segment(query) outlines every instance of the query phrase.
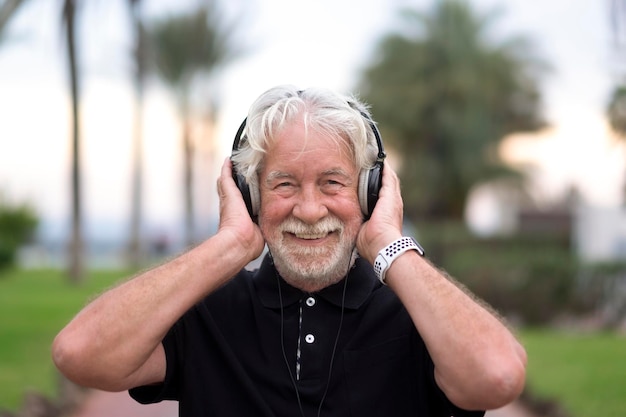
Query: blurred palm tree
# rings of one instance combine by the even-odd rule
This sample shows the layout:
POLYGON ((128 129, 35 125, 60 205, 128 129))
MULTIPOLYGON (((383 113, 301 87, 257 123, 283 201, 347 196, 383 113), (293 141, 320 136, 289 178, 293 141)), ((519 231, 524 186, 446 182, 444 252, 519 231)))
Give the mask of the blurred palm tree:
MULTIPOLYGON (((618 72, 618 81, 611 95, 607 108, 607 114, 612 129, 621 137, 626 138, 626 83, 625 74, 621 71, 618 72)), ((626 45, 626 0, 610 0, 609 6, 610 26, 612 37, 612 45, 619 64, 623 65, 622 60, 626 45)))
POLYGON ((62 19, 65 31, 65 37, 70 89, 71 93, 72 119, 71 174, 71 235, 69 247, 69 264, 68 271, 70 282, 77 284, 83 281, 85 277, 84 254, 84 243, 82 217, 81 167, 80 102, 80 74, 78 68, 76 25, 76 14, 77 0, 63 0, 62 19))
MULTIPOLYGON (((84 243, 82 233, 82 221, 80 164, 79 97, 79 74, 77 66, 76 33, 76 0, 63 0, 62 11, 62 20, 65 32, 65 37, 72 105, 72 148, 71 199, 72 212, 71 217, 71 236, 69 244, 69 257, 68 273, 70 282, 79 284, 84 278, 84 268, 83 259, 84 243)), ((2 40, 3 30, 24 0, 6 0, 0 7, 0 41, 2 40)))
POLYGON ((146 33, 141 10, 141 0, 128 0, 127 4, 131 15, 133 31, 134 43, 132 54, 134 65, 133 81, 134 91, 134 108, 132 158, 131 177, 131 198, 130 231, 128 253, 129 266, 134 269, 140 266, 142 251, 141 244, 142 222, 143 180, 143 108, 147 69, 146 33))
MULTIPOLYGON (((218 9, 216 0, 209 0, 198 9, 185 14, 168 17, 156 22, 149 31, 157 72, 174 93, 182 126, 184 199, 185 243, 191 246, 194 242, 194 217, 193 174, 194 146, 191 135, 192 97, 192 85, 199 76, 203 75, 209 78, 236 56, 239 52, 235 50, 232 39, 234 33, 232 27, 227 26, 218 9)), ((208 97, 208 102, 215 103, 214 97, 208 97)), ((211 111, 216 112, 215 107, 211 111)))
MULTIPOLYGON (((622 69, 618 74, 618 80, 610 96, 606 110, 607 115, 611 128, 621 141, 626 143, 626 75, 622 69)), ((626 50, 626 0, 610 0, 609 8, 610 24, 613 41, 613 46, 619 66, 623 68, 624 64, 623 60, 626 50)), ((624 185, 622 199, 626 205, 626 182, 624 185)))
POLYGON ((372 107, 386 141, 397 150, 403 161, 399 171, 404 183, 403 192, 407 217, 414 220, 424 217, 462 219, 466 201, 472 187, 482 182, 508 176, 521 181, 521 177, 499 161, 497 145, 507 134, 518 131, 532 131, 545 126, 540 115, 538 77, 548 66, 532 55, 529 43, 523 38, 512 38, 495 43, 487 31, 495 13, 477 17, 464 0, 440 0, 426 14, 407 9, 403 16, 407 25, 402 32, 385 36, 377 50, 377 60, 365 71, 360 84, 361 95, 372 107))
POLYGON ((622 139, 626 139, 626 85, 621 84, 615 87, 612 92, 607 109, 607 113, 610 125, 614 132, 622 139))
POLYGON ((11 19, 19 8, 25 1, 23 0, 4 0, 2 4, 0 4, 0 44, 4 38, 4 30, 11 19))

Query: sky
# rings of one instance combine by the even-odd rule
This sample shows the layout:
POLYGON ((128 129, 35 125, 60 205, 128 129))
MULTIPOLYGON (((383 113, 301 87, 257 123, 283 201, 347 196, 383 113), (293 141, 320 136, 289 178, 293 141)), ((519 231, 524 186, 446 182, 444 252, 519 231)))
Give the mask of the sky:
MULTIPOLYGON (((511 164, 534 164, 535 193, 548 201, 574 183, 578 186, 588 204, 610 206, 619 204, 621 182, 624 177, 626 152, 610 135, 603 114, 612 83, 616 81, 616 57, 610 47, 608 0, 553 0, 546 2, 522 0, 467 0, 479 13, 501 10, 491 29, 495 40, 520 35, 532 40, 536 53, 550 63, 552 70, 542 81, 545 115, 551 127, 538 136, 518 135, 508 140, 501 150, 511 164)), ((214 134, 217 145, 199 144, 197 209, 200 220, 206 224, 216 215, 215 177, 224 158, 228 156, 233 136, 254 98, 273 85, 288 83, 303 87, 322 86, 345 92, 353 91, 360 70, 374 59, 376 42, 399 25, 398 8, 407 7, 425 10, 432 6, 430 0, 236 0, 224 2, 228 18, 239 19, 241 26, 235 37, 249 48, 210 85, 222 108, 214 134)), ((69 171, 70 123, 65 64, 57 1, 30 0, 9 27, 8 38, 0 46, 0 191, 11 200, 32 202, 48 227, 60 229, 69 218, 69 171)), ((80 63, 83 72, 82 109, 84 200, 86 221, 105 234, 123 231, 129 214, 129 175, 133 105, 129 75, 129 25, 122 0, 91 2, 81 11, 83 19, 80 63)), ((144 112, 145 174, 144 213, 153 230, 180 222, 182 207, 180 129, 170 94, 154 81, 148 90, 144 112)), ((147 16, 159 16, 195 4, 195 0, 145 0, 147 16)))

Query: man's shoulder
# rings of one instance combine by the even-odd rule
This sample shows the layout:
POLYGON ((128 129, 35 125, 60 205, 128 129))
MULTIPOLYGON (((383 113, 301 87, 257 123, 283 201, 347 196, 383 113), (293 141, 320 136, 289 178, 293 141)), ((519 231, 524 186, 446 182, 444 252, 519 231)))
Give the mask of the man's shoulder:
POLYGON ((252 290, 252 282, 254 278, 255 272, 248 269, 241 269, 234 277, 212 293, 208 295, 204 300, 207 301, 229 298, 235 296, 239 296, 247 294, 252 290))
POLYGON ((264 261, 255 268, 247 267, 242 269, 230 280, 203 300, 203 304, 226 307, 239 305, 242 303, 249 303, 251 299, 258 297, 259 288, 263 283, 270 282, 275 275, 271 266, 265 259, 264 261))

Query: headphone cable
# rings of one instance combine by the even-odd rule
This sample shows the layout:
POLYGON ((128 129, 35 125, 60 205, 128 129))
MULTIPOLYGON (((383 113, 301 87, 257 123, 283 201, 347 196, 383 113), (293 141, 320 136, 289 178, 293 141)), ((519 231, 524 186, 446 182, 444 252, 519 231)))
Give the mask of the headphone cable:
POLYGON ((322 406, 328 392, 330 384, 333 366, 335 356, 340 336, 344 318, 345 304, 345 300, 348 278, 347 274, 344 280, 344 286, 342 294, 342 299, 340 319, 339 325, 331 356, 330 364, 329 365, 328 378, 325 391, 320 402, 318 410, 317 417, 320 417, 321 413, 322 406))
POLYGON ((285 362, 291 381, 294 387, 299 408, 302 417, 305 417, 299 393, 296 382, 290 367, 287 357, 285 349, 284 336, 284 310, 282 298, 282 294, 281 285, 278 273, 276 273, 276 278, 277 282, 280 305, 281 324, 280 328, 281 346, 283 358, 285 362))
MULTIPOLYGON (((282 354, 292 383, 294 388, 301 416, 305 417, 298 388, 289 363, 286 353, 284 339, 284 308, 282 298, 282 293, 280 280, 277 273, 276 274, 280 306, 281 322, 280 333, 282 354)), ((334 361, 344 319, 346 290, 348 278, 347 274, 344 280, 344 285, 342 293, 341 309, 340 320, 336 337, 334 343, 329 366, 328 377, 325 390, 319 405, 318 410, 317 417, 321 417, 321 410, 329 389, 334 361)))

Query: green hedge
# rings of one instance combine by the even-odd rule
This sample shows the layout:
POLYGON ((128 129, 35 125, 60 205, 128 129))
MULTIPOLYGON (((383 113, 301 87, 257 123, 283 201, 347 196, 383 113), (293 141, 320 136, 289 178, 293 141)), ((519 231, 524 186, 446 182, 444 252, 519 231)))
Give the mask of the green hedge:
POLYGON ((0 195, 0 271, 14 265, 16 253, 19 247, 32 239, 38 223, 38 219, 34 209, 29 204, 11 204, 0 195))
POLYGON ((469 288, 474 293, 504 314, 520 318, 526 323, 537 324, 546 322, 561 314, 568 312, 576 306, 576 279, 579 263, 568 245, 561 236, 552 238, 544 235, 503 237, 483 239, 472 236, 463 225, 452 223, 443 223, 422 229, 420 236, 435 263, 469 288))

